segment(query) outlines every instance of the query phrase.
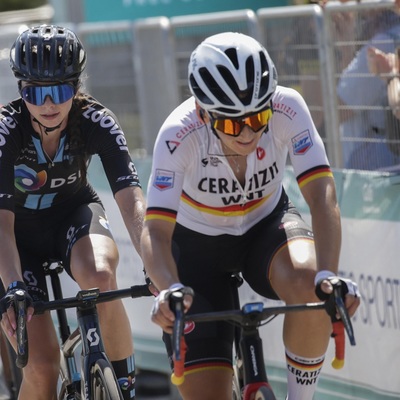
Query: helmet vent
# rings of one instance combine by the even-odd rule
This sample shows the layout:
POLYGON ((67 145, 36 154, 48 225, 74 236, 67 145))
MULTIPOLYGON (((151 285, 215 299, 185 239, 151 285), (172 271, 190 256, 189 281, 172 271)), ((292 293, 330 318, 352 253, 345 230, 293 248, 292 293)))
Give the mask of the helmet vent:
POLYGON ((190 81, 190 85, 196 97, 197 98, 201 101, 206 104, 213 104, 212 100, 209 98, 199 86, 196 81, 193 75, 194 74, 191 74, 189 79, 190 81))
POLYGON ((269 88, 270 73, 268 63, 264 53, 260 51, 259 56, 260 54, 261 71, 263 71, 261 78, 259 97, 259 98, 263 98, 266 94, 269 88))
MULTIPOLYGON (((227 95, 221 87, 220 87, 207 68, 203 67, 199 69, 199 73, 206 85, 211 91, 221 104, 232 106, 234 103, 227 95)), ((227 74, 224 75, 225 68, 221 67, 222 66, 217 66, 218 69, 223 76, 226 81, 228 80, 232 82, 230 82, 231 85, 233 80, 237 91, 238 88, 231 74, 227 70, 227 74)))
POLYGON ((238 68, 239 70, 239 64, 237 52, 235 48, 230 48, 226 50, 225 53, 237 70, 238 68))

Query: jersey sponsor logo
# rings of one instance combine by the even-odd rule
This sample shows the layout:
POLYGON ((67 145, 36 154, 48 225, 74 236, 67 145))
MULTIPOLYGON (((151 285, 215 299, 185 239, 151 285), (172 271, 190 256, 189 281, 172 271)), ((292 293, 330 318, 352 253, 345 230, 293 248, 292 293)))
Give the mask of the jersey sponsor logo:
POLYGON ((309 130, 305 130, 294 137, 292 140, 293 151, 295 155, 302 155, 306 153, 313 145, 313 144, 309 130))
POLYGON ((195 323, 192 321, 187 321, 186 323, 185 321, 184 330, 184 334, 187 334, 191 332, 195 329, 195 323))
POLYGON ((41 171, 37 172, 23 164, 15 166, 15 170, 14 175, 15 176, 14 183, 15 187, 23 193, 38 190, 46 184, 47 179, 47 175, 46 171, 41 171))
POLYGON ((212 156, 209 158, 205 158, 201 160, 201 163, 203 167, 206 167, 210 162, 210 165, 214 167, 219 167, 217 166, 223 162, 217 157, 212 157, 212 156))
MULTIPOLYGON (((6 142, 5 135, 9 135, 10 133, 10 129, 16 128, 16 124, 13 118, 9 117, 5 117, 1 119, 0 124, 0 148, 2 145, 3 147, 6 142)), ((0 158, 2 155, 2 151, 0 151, 0 158)))
POLYGON ((50 181, 50 187, 53 188, 57 188, 64 185, 65 184, 73 184, 81 175, 79 171, 78 173, 74 173, 68 176, 66 179, 62 178, 55 178, 50 181))
POLYGON ((176 137, 178 139, 183 140, 191 133, 203 125, 202 123, 198 122, 194 123, 191 123, 185 126, 177 132, 176 137))
POLYGON ((256 152, 258 161, 259 160, 265 159, 264 158, 266 154, 265 149, 261 148, 262 147, 257 147, 256 152))
POLYGON ((109 129, 110 134, 115 136, 115 140, 120 150, 125 151, 129 151, 128 148, 126 139, 124 134, 122 130, 116 122, 114 118, 103 110, 98 110, 95 108, 89 106, 87 110, 82 114, 86 119, 90 120, 95 123, 99 123, 102 128, 109 129))
MULTIPOLYGON (((236 180, 223 178, 215 178, 205 177, 200 180, 197 187, 201 192, 217 194, 222 194, 221 199, 224 205, 238 204, 243 203, 243 199, 244 199, 241 188, 236 180)), ((250 201, 263 198, 265 194, 266 187, 275 179, 279 172, 275 161, 271 166, 255 173, 250 179, 248 190, 245 197, 245 201, 250 201)))
POLYGON ((277 112, 285 114, 289 119, 293 119, 297 114, 298 113, 289 106, 283 103, 275 102, 273 104, 273 108, 274 112, 277 112))
POLYGON ((174 141, 166 141, 166 143, 167 147, 171 154, 173 154, 177 148, 180 144, 180 142, 174 141))
POLYGON ((171 171, 164 170, 160 169, 157 169, 155 173, 154 182, 153 181, 153 186, 160 190, 165 190, 170 189, 173 187, 174 183, 174 173, 171 171))

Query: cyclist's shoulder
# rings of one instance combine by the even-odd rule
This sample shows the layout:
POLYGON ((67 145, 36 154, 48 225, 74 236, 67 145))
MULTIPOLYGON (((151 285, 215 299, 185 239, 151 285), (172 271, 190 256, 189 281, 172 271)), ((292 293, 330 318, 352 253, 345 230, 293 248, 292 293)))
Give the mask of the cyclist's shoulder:
POLYGON ((205 123, 197 116, 194 99, 192 96, 175 108, 165 120, 160 129, 157 138, 156 147, 158 143, 164 143, 168 141, 178 147, 184 148, 189 146, 192 142, 200 143, 202 142, 203 132, 206 127, 205 123))
POLYGON ((29 114, 21 98, 19 98, 12 101, 5 105, 1 106, 0 111, 0 122, 4 127, 4 125, 11 129, 14 128, 23 121, 29 121, 30 119, 29 114))
POLYGON ((115 113, 95 98, 89 95, 84 95, 81 100, 79 106, 81 109, 81 114, 82 122, 86 127, 90 126, 99 128, 109 130, 110 128, 115 130, 117 126, 119 126, 118 120, 115 113))

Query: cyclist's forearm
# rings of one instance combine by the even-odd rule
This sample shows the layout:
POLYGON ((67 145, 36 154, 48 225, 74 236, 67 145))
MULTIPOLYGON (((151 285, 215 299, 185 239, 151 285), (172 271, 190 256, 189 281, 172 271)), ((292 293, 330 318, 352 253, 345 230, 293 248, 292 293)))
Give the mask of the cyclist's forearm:
POLYGON ((320 270, 329 270, 337 274, 338 269, 341 244, 341 233, 340 214, 338 209, 326 209, 317 213, 318 217, 312 217, 312 227, 314 234, 315 247, 317 260, 317 268, 320 270))
POLYGON ((150 234, 145 225, 142 238, 142 255, 146 271, 150 279, 157 288, 159 290, 163 290, 168 288, 173 284, 179 282, 179 279, 176 265, 171 252, 171 241, 167 239, 164 235, 155 233, 150 234))
POLYGON ((129 187, 124 189, 123 189, 115 194, 115 198, 125 225, 129 234, 131 241, 139 255, 141 255, 140 240, 143 227, 143 223, 145 211, 145 203, 143 194, 140 188, 135 188, 129 187))
MULTIPOLYGON (((16 245, 15 238, 13 230, 13 223, 10 225, 0 222, 0 240, 1 244, 0 257, 0 276, 4 285, 6 289, 9 284, 15 281, 22 281, 22 276, 19 256, 16 245)), ((3 221, 3 217, 0 217, 0 220, 3 221)))
POLYGON ((336 273, 338 268, 341 244, 341 227, 340 212, 336 197, 335 184, 333 177, 320 178, 308 183, 302 188, 302 192, 310 209, 315 246, 317 266, 318 270, 329 270, 336 273))

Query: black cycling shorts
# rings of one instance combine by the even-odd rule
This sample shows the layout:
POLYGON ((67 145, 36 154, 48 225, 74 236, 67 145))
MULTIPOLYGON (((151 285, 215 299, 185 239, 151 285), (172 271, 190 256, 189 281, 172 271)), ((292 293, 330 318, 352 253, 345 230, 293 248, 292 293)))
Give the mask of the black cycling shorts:
MULTIPOLYGON (((102 205, 97 202, 93 202, 63 209, 59 208, 56 213, 54 208, 36 213, 25 212, 16 214, 15 223, 15 233, 23 274, 23 278, 28 290, 34 301, 48 301, 48 292, 43 264, 61 260, 66 271, 72 278, 70 267, 70 260, 71 250, 75 242, 82 237, 91 234, 101 234, 112 238, 105 212, 102 205)), ((0 292, 5 291, 1 287, 0 292)))
MULTIPOLYGON (((304 222, 299 213, 283 192, 280 201, 274 211, 244 234, 240 236, 227 235, 209 236, 198 233, 177 224, 173 236, 173 253, 178 266, 179 276, 182 283, 193 288, 195 292, 194 302, 188 313, 196 313, 227 310, 235 308, 234 293, 232 286, 232 274, 240 273, 255 292, 264 297, 272 299, 279 299, 271 286, 269 279, 269 270, 274 254, 291 240, 297 238, 305 238, 313 240, 313 235, 310 227, 304 222)), ((231 369, 232 361, 232 350, 234 329, 232 325, 225 322, 202 323, 197 324, 195 330, 190 323, 185 328, 186 333, 185 337, 188 345, 185 368, 189 369, 226 367, 231 369)), ((164 333, 164 338, 170 361, 172 353, 170 336, 164 333)))

